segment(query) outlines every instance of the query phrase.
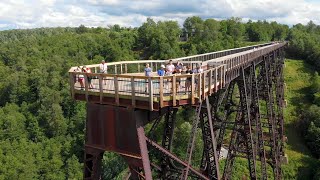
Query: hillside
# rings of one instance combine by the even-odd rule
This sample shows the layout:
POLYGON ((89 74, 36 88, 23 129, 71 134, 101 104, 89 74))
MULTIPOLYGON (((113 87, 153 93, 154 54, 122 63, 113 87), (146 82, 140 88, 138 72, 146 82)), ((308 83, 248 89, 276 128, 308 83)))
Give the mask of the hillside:
POLYGON ((301 136, 297 126, 299 119, 299 108, 306 107, 311 105, 310 98, 308 97, 309 93, 308 89, 311 85, 311 79, 314 72, 313 67, 301 60, 286 59, 285 64, 285 71, 284 71, 286 87, 285 94, 285 98, 287 101, 287 106, 284 111, 285 119, 285 133, 288 138, 288 142, 286 146, 286 152, 288 156, 289 160, 289 164, 283 166, 284 179, 312 179, 316 167, 317 159, 312 158, 310 150, 306 146, 303 137, 301 136))

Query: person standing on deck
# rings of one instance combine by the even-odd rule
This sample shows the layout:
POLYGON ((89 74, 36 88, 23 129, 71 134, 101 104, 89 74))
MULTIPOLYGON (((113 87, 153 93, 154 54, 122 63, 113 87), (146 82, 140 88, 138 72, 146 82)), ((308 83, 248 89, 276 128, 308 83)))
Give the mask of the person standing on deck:
POLYGON ((163 65, 161 65, 161 70, 160 68, 157 72, 158 76, 164 76, 165 74, 165 66, 163 65))
MULTIPOLYGON (((78 79, 79 82, 81 87, 81 90, 84 90, 84 75, 83 74, 79 74, 78 79)), ((83 68, 80 68, 80 72, 84 73, 84 72, 83 68)))
POLYGON ((201 68, 201 64, 197 64, 197 66, 195 70, 194 69, 194 73, 203 73, 203 69, 201 68))
MULTIPOLYGON (((197 74, 203 73, 203 69, 201 68, 201 64, 197 64, 197 66, 195 70, 193 71, 196 75, 197 74)), ((195 87, 197 91, 199 80, 200 82, 200 76, 196 76, 197 78, 195 80, 196 87, 195 87)))
MULTIPOLYGON (((169 62, 166 67, 166 76, 171 76, 173 73, 175 69, 175 65, 174 67, 172 60, 169 60, 169 62)), ((166 85, 166 89, 168 89, 168 83, 170 82, 167 82, 166 85)), ((171 81, 171 79, 168 79, 168 81, 171 81)))
MULTIPOLYGON (((107 71, 107 63, 106 65, 105 60, 102 60, 100 66, 99 65, 100 73, 105 73, 106 75, 107 71)), ((104 79, 103 82, 104 80, 104 85, 106 85, 106 81, 104 79)))
POLYGON ((166 69, 166 75, 172 75, 174 70, 175 70, 175 66, 173 64, 172 60, 169 60, 169 64, 167 64, 166 69))
POLYGON ((176 71, 181 72, 182 72, 183 68, 183 64, 181 62, 177 62, 176 68, 175 66, 176 71))
MULTIPOLYGON (((185 92, 191 91, 190 90, 190 89, 192 81, 192 77, 188 77, 186 78, 185 87, 185 92)), ((193 74, 193 72, 190 67, 191 66, 187 66, 187 69, 185 73, 188 74, 193 74)))
POLYGON ((181 80, 180 74, 181 76, 181 69, 177 70, 176 69, 173 73, 176 77, 176 92, 177 94, 180 88, 181 80))
MULTIPOLYGON (((148 62, 145 66, 144 73, 145 71, 145 76, 150 77, 151 77, 152 73, 152 69, 150 68, 148 62)), ((145 92, 147 92, 148 84, 148 80, 146 80, 146 83, 145 92)))
POLYGON ((87 77, 88 85, 89 89, 93 89, 93 86, 91 80, 92 82, 92 76, 88 76, 88 74, 92 73, 91 69, 88 67, 87 69, 86 66, 83 66, 84 73, 85 71, 87 73, 87 77))
MULTIPOLYGON (((79 82, 79 75, 78 74, 74 74, 74 83, 79 82)), ((81 72, 81 70, 80 66, 76 66, 78 67, 74 69, 74 72, 81 72)))
POLYGON ((100 73, 107 73, 107 63, 106 65, 105 60, 102 60, 100 66, 99 65, 100 69, 100 73))
MULTIPOLYGON (((181 75, 183 68, 183 64, 181 62, 177 62, 177 66, 175 68, 175 74, 177 75, 181 75)), ((178 81, 177 85, 177 89, 180 89, 181 83, 181 78, 177 78, 177 83, 178 81)))

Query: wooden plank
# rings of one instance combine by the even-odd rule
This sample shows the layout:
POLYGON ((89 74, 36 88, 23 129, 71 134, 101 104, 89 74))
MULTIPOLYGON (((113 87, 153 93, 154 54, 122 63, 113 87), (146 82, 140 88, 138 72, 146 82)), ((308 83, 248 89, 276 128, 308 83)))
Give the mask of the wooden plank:
POLYGON ((132 107, 135 108, 136 107, 136 103, 135 90, 135 86, 134 77, 131 77, 131 88, 132 102, 132 107))
POLYGON ((140 63, 138 63, 138 72, 140 72, 140 63))
POLYGON ((153 88, 152 81, 151 77, 149 77, 148 84, 148 88, 149 92, 148 90, 149 94, 149 110, 152 111, 153 111, 153 88))
POLYGON ((163 86, 164 88, 163 78, 164 77, 160 76, 159 90, 160 98, 160 108, 164 107, 163 106, 163 86))
POLYGON ((123 71, 122 64, 120 64, 120 74, 123 74, 123 71))
POLYGON ((75 87, 74 88, 75 80, 77 78, 73 78, 77 75, 75 73, 69 72, 69 77, 70 87, 70 91, 72 99, 74 99, 75 95, 74 89, 75 87))
POLYGON ((128 73, 127 68, 127 64, 125 64, 125 73, 128 73))
POLYGON ((116 75, 114 78, 114 82, 115 96, 115 101, 116 105, 119 105, 119 91, 118 82, 118 78, 116 75))
POLYGON ((103 81, 103 77, 100 75, 98 76, 99 80, 99 90, 100 100, 100 104, 102 104, 103 100, 103 84, 104 86, 103 81))
POLYGON ((176 106, 176 75, 173 75, 172 78, 172 82, 171 80, 172 84, 172 90, 173 102, 173 106, 176 106))
POLYGON ((117 65, 114 65, 114 74, 117 74, 117 65))
POLYGON ((88 77, 86 73, 83 73, 84 77, 85 89, 85 96, 87 103, 88 101, 88 81, 87 77, 88 77))
MULTIPOLYGON (((146 80, 150 78, 149 77, 142 75, 137 75, 123 74, 117 74, 119 75, 115 75, 119 78, 129 78, 134 77, 136 79, 142 79, 146 80)), ((156 77, 151 77, 153 79, 156 77)))

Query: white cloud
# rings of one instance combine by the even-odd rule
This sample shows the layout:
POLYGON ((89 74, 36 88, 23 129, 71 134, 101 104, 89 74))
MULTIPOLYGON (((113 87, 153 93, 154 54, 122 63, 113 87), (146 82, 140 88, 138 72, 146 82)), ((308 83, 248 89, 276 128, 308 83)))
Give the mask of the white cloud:
POLYGON ((87 0, 88 3, 95 5, 101 5, 99 4, 108 5, 114 5, 119 3, 119 0, 87 0))
POLYGON ((82 24, 88 26, 101 26, 106 27, 107 25, 118 24, 124 26, 140 26, 149 16, 156 21, 161 20, 174 20, 182 24, 185 18, 196 15, 205 18, 211 18, 222 19, 232 17, 240 17, 244 19, 275 21, 291 25, 299 23, 305 24, 311 20, 320 25, 320 3, 316 1, 296 0, 287 1, 287 0, 187 0, 113 0, 73 0, 69 1, 59 0, 30 0, 24 1, 8 0, 5 2, 0 2, 0 29, 17 28, 51 27, 60 26, 78 26, 82 24))

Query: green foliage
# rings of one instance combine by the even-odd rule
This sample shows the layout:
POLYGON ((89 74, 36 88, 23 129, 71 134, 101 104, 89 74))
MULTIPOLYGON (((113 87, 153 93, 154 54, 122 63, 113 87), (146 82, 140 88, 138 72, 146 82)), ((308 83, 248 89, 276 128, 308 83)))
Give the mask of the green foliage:
MULTIPOLYGON (((182 30, 176 21, 162 21, 156 22, 149 18, 139 28, 127 28, 114 25, 107 28, 88 28, 83 25, 76 28, 42 28, 26 30, 0 31, 0 98, 0 179, 82 179, 84 132, 86 112, 84 102, 73 102, 69 94, 68 71, 69 67, 78 65, 99 63, 103 58, 109 62, 138 59, 164 59, 210 52, 230 48, 251 45, 272 40, 281 40, 288 39, 290 44, 287 52, 289 56, 303 58, 319 70, 320 66, 320 28, 312 22, 305 26, 297 23, 293 28, 273 22, 262 21, 243 23, 238 17, 220 21, 209 19, 204 20, 196 16, 185 19, 182 30), (180 37, 184 32, 188 37, 186 42, 181 42, 180 37)), ((309 146, 314 153, 318 154, 319 111, 317 106, 306 107, 304 112, 296 110, 296 106, 290 105, 286 114, 287 123, 301 123, 309 146), (301 117, 303 122, 299 122, 295 117, 301 117)), ((320 103, 319 82, 319 77, 316 73, 313 80, 303 79, 306 72, 301 72, 297 78, 297 69, 293 69, 285 81, 296 84, 293 88, 289 103, 300 105, 311 101, 316 104, 320 103), (307 93, 303 87, 309 82, 310 89, 307 93), (312 91, 310 97, 304 95, 312 91)), ((290 164, 284 167, 285 178, 290 179, 297 177, 299 173, 303 175, 298 169, 314 165, 314 171, 305 171, 309 174, 319 173, 313 159, 309 157, 309 151, 305 146, 303 142, 293 135, 296 145, 288 143, 289 155, 298 163, 294 165, 290 164), (305 156, 309 158, 311 163, 302 161, 305 156)), ((178 111, 174 152, 181 158, 185 158, 185 152, 194 112, 190 109, 178 111)), ((127 167, 122 158, 114 154, 105 154, 103 161, 103 179, 122 179, 127 167)), ((195 149, 195 166, 199 166, 202 154, 203 142, 198 131, 195 149)), ((246 162, 240 159, 236 163, 234 179, 241 177, 243 173, 248 174, 246 162)), ((162 138, 163 128, 160 123, 160 127, 156 132, 155 137, 158 141, 162 138)), ((295 134, 290 125, 287 131, 288 136, 295 134)))
POLYGON ((286 88, 285 95, 285 99, 287 100, 288 104, 285 109, 284 113, 285 117, 285 131, 288 138, 288 142, 286 145, 286 153, 289 159, 289 164, 283 166, 284 179, 311 179, 316 178, 315 173, 317 171, 320 162, 316 159, 312 157, 312 153, 305 138, 309 127, 311 118, 319 117, 318 107, 312 104, 312 98, 309 87, 311 86, 314 73, 312 66, 301 60, 291 60, 289 59, 285 61, 286 67, 284 68, 286 88))

